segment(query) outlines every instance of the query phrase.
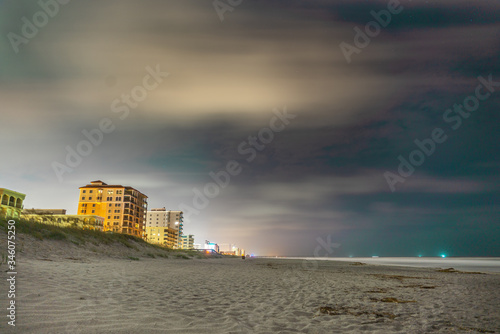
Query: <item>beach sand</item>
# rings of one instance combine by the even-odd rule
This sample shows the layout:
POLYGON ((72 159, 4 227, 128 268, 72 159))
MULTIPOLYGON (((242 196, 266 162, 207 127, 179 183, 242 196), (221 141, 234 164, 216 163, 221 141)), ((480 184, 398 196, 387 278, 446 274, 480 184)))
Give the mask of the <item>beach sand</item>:
MULTIPOLYGON (((8 288, 5 278, 0 285, 3 314, 0 329, 1 333, 218 333, 494 333, 500 332, 500 274, 471 274, 459 272, 439 272, 435 269, 425 268, 391 267, 342 262, 271 259, 216 258, 210 259, 150 258, 141 255, 140 260, 132 260, 120 255, 124 248, 106 249, 105 254, 54 240, 40 242, 27 238, 18 257, 16 297, 16 327, 7 326, 6 292, 8 288)), ((6 266, 2 265, 2 274, 6 276, 6 266)))

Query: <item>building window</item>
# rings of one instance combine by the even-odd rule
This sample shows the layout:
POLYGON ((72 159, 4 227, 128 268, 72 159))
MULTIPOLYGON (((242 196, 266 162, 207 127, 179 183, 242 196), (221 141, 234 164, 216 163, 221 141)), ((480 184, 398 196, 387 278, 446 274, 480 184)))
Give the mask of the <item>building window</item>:
POLYGON ((82 193, 86 193, 86 190, 82 190, 82 193))
POLYGON ((85 197, 82 197, 82 200, 85 200, 85 197))
POLYGON ((121 197, 116 197, 115 200, 117 201, 121 201, 121 197))
POLYGON ((113 190, 109 190, 108 189, 107 194, 113 194, 113 190))
POLYGON ((107 219, 111 219, 111 216, 108 216, 107 219))
POLYGON ((118 190, 117 189, 116 194, 122 194, 122 190, 118 190))
POLYGON ((93 193, 93 190, 90 190, 89 193, 93 193))
POLYGON ((95 210, 92 210, 92 213, 95 213, 95 210))
POLYGON ((81 213, 84 213, 85 211, 86 210, 81 210, 81 213))
POLYGON ((89 197, 89 200, 92 200, 92 197, 89 197))
POLYGON ((93 204, 93 208, 94 207, 97 205, 93 204))

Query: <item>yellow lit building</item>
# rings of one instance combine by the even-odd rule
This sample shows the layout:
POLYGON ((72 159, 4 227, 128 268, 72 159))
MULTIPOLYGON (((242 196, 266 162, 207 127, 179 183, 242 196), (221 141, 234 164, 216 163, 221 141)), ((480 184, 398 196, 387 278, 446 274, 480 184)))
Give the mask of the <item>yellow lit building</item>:
POLYGON ((162 245, 173 249, 177 248, 178 242, 177 244, 178 236, 178 231, 175 229, 167 227, 152 227, 146 226, 145 231, 146 236, 145 238, 147 242, 162 245))
POLYGON ((23 208, 23 202, 26 196, 26 195, 15 191, 3 188, 0 188, 0 215, 9 218, 19 218, 23 208))
POLYGON ((109 185, 99 180, 79 188, 80 194, 77 215, 95 215, 104 217, 104 231, 109 231, 117 233, 122 233, 144 238, 144 230, 147 208, 147 196, 132 187, 119 185, 109 185))
POLYGON ((147 232, 149 227, 162 228, 168 228, 175 231, 175 239, 171 245, 169 240, 168 247, 175 248, 182 248, 182 241, 181 239, 183 231, 183 211, 174 211, 168 210, 164 207, 162 208, 158 208, 147 211, 145 224, 146 228, 147 240, 151 240, 150 237, 152 235, 147 232))

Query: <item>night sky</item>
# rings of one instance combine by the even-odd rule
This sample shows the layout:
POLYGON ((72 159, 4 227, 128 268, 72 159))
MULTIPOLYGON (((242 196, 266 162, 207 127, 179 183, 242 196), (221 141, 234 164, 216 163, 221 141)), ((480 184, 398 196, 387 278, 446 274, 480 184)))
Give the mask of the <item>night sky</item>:
POLYGON ((37 1, 5 0, 0 2, 0 124, 1 144, 0 186, 26 193, 25 208, 62 208, 76 214, 79 187, 95 180, 132 186, 149 196, 149 208, 164 207, 185 212, 185 234, 195 234, 195 242, 233 243, 257 255, 404 256, 500 256, 500 132, 500 1, 389 1, 263 0, 219 1, 217 10, 211 1, 120 0, 108 1, 72 1, 62 4, 46 0, 48 16, 37 1), (66 162, 69 150, 79 150, 86 155, 66 162), (212 182, 215 174, 219 175, 219 186, 212 182))

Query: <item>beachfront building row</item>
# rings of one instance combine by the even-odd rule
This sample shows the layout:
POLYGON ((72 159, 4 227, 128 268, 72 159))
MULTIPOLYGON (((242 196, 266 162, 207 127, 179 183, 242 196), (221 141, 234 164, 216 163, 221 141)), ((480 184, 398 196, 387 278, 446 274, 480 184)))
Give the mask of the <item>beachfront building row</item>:
POLYGON ((4 188, 0 188, 0 216, 8 218, 19 218, 22 212, 23 208, 23 203, 25 199, 26 195, 15 191, 4 188))
POLYGON ((119 185, 110 185, 98 180, 79 188, 80 190, 77 215, 86 215, 99 216, 104 218, 103 229, 106 232, 110 231, 112 232, 133 235, 141 238, 145 238, 144 231, 147 208, 147 196, 132 187, 119 185))
POLYGON ((227 255, 232 255, 241 256, 245 255, 245 250, 243 249, 238 248, 236 245, 232 244, 217 244, 217 243, 206 240, 204 244, 195 244, 193 245, 194 249, 213 250, 219 253, 227 255))
POLYGON ((67 215, 65 209, 35 209, 23 210, 23 203, 26 195, 0 187, 0 215, 9 218, 17 218, 22 217, 31 221, 62 226, 70 226, 133 235, 144 239, 149 242, 160 244, 175 249, 194 249, 194 235, 183 236, 183 211, 166 210, 166 208, 147 210, 147 196, 130 186, 110 185, 98 180, 79 188, 79 195, 77 215, 67 215))
POLYGON ((233 244, 226 243, 224 244, 219 244, 219 252, 222 254, 229 255, 233 255, 240 256, 245 255, 245 250, 243 249, 238 248, 237 246, 233 244))

